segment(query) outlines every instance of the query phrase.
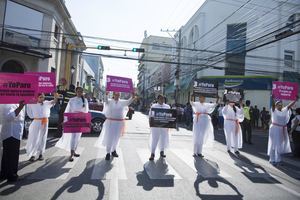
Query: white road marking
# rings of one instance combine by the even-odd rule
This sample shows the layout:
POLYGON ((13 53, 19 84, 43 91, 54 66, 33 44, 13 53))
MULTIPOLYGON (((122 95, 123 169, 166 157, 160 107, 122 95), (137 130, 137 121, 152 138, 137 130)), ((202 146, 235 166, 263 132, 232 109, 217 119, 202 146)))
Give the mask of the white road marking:
POLYGON ((205 159, 197 158, 196 157, 197 161, 192 155, 193 155, 192 151, 190 151, 186 149, 173 149, 173 148, 169 150, 172 152, 186 164, 194 171, 205 178, 211 178, 222 177, 226 178, 231 177, 230 175, 216 166, 212 166, 215 164, 205 159))
POLYGON ((137 149, 137 152, 140 158, 142 163, 144 164, 144 168, 150 179, 182 179, 181 177, 169 163, 164 159, 163 158, 157 159, 153 161, 149 161, 149 159, 150 153, 148 149, 137 149))

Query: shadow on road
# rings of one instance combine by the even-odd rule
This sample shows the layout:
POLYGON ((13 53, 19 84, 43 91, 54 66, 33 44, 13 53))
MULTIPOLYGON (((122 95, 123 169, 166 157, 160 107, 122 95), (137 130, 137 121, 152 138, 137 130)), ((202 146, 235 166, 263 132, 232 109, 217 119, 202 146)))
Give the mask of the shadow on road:
POLYGON ((140 172, 138 172, 136 177, 138 181, 137 187, 138 186, 143 186, 143 190, 149 191, 153 189, 155 187, 174 187, 174 175, 170 174, 168 174, 168 166, 166 163, 165 159, 161 158, 156 161, 150 161, 144 164, 144 170, 140 172))
POLYGON ((93 168, 95 161, 96 160, 91 160, 87 162, 86 167, 80 175, 76 177, 73 177, 68 181, 57 191, 55 193, 51 198, 52 200, 57 199, 66 191, 70 193, 74 193, 80 190, 83 186, 84 185, 90 185, 94 186, 98 188, 98 197, 95 199, 103 199, 105 189, 104 185, 102 181, 98 179, 91 179, 92 171, 93 173, 93 168))
POLYGON ((232 154, 234 153, 229 153, 230 157, 234 160, 235 165, 239 167, 239 168, 243 170, 242 174, 244 174, 248 179, 254 183, 267 183, 271 184, 280 183, 279 181, 274 178, 261 166, 252 162, 252 161, 245 156, 240 154, 238 155, 232 154))
POLYGON ((219 167, 217 163, 209 160, 207 159, 195 158, 194 163, 195 167, 197 171, 198 175, 194 183, 194 187, 196 192, 196 195, 202 199, 214 199, 212 200, 218 199, 222 200, 227 199, 225 200, 235 199, 233 200, 243 199, 243 196, 235 186, 231 183, 222 177, 220 175, 220 171, 219 167), (219 183, 222 183, 229 186, 236 194, 232 195, 232 194, 227 195, 217 194, 205 194, 201 194, 199 187, 200 183, 207 181, 208 185, 212 188, 217 188, 219 187, 219 183))

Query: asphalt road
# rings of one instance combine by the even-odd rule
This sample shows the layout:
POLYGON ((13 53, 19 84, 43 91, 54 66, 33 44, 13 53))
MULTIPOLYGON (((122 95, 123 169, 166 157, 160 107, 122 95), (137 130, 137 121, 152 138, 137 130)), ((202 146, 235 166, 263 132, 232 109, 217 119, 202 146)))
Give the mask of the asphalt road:
POLYGON ((19 169, 20 180, 12 185, 5 182, 0 182, 0 199, 26 199, 30 200, 53 199, 86 199, 107 199, 111 200, 124 199, 140 200, 161 199, 220 199, 224 200, 231 199, 276 199, 280 200, 289 199, 300 199, 300 161, 288 155, 284 157, 284 166, 274 167, 268 163, 266 154, 267 132, 254 131, 253 145, 245 145, 239 156, 227 153, 224 143, 224 133, 220 130, 215 133, 216 142, 213 148, 204 148, 204 159, 192 157, 192 137, 191 132, 180 128, 178 133, 175 129, 171 131, 170 147, 166 152, 166 159, 156 158, 154 162, 147 162, 150 155, 148 146, 149 142, 149 129, 146 115, 137 112, 131 121, 127 121, 127 132, 121 139, 118 151, 120 157, 109 161, 104 160, 106 150, 93 147, 98 136, 86 135, 81 139, 78 151, 81 155, 72 162, 68 162, 68 153, 55 147, 55 143, 58 139, 49 135, 45 157, 44 161, 29 162, 24 150, 25 140, 22 144, 19 169))

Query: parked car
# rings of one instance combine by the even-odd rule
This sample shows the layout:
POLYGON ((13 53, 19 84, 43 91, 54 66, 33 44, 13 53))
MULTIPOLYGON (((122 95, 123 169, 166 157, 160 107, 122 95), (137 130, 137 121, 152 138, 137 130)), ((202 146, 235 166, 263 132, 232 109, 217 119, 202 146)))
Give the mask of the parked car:
MULTIPOLYGON (((90 113, 92 118, 91 121, 91 134, 100 134, 102 130, 103 124, 106 119, 105 115, 100 111, 98 110, 94 110, 90 109, 89 112, 90 113)), ((50 116, 48 120, 49 120, 49 127, 57 128, 58 127, 58 123, 59 117, 60 106, 59 102, 53 106, 50 110, 50 116)), ((26 115, 25 119, 24 132, 24 137, 26 138, 28 134, 29 127, 32 121, 32 119, 31 119, 26 115)), ((48 100, 50 99, 51 101, 51 97, 47 96, 46 95, 46 99, 48 100)))

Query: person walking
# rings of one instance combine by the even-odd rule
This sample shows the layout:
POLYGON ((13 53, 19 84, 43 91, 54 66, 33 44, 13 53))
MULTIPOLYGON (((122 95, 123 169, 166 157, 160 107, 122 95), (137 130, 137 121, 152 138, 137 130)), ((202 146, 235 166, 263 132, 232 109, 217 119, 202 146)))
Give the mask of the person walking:
POLYGON ((200 102, 190 102, 192 106, 194 112, 193 125, 193 137, 194 157, 204 157, 202 154, 203 144, 207 144, 211 146, 214 140, 214 129, 212 123, 212 121, 210 115, 214 110, 216 108, 219 98, 217 98, 216 103, 206 103, 205 100, 205 96, 201 95, 200 94, 199 101, 200 102))
MULTIPOLYGON (((151 127, 150 130, 150 146, 151 154, 149 160, 152 161, 153 161, 155 157, 155 153, 157 146, 158 145, 159 145, 160 155, 161 158, 166 158, 165 151, 169 146, 169 128, 151 127)), ((152 116, 153 118, 152 111, 153 108, 170 109, 170 106, 167 104, 165 104, 165 98, 164 96, 160 94, 157 98, 157 103, 153 104, 150 109, 149 114, 149 124, 152 116)))
POLYGON ((300 107, 296 108, 296 115, 292 121, 292 125, 290 133, 292 137, 294 149, 293 147, 293 153, 295 157, 300 157, 300 108, 298 108, 300 107))
POLYGON ((246 106, 243 107, 244 117, 244 119, 242 123, 243 142, 245 143, 252 144, 252 132, 251 121, 251 117, 253 117, 254 116, 250 114, 250 100, 246 100, 246 106))
POLYGON ((240 121, 241 123, 244 119, 244 113, 242 107, 242 102, 240 102, 240 107, 242 108, 238 108, 235 104, 235 102, 229 101, 225 106, 222 111, 224 119, 224 131, 226 140, 227 148, 228 153, 232 152, 231 151, 232 146, 234 151, 236 154, 240 154, 239 153, 238 149, 242 148, 242 142, 243 144, 242 135, 242 131, 240 125, 240 121))
POLYGON ((253 111, 254 125, 255 128, 258 128, 259 126, 259 119, 260 111, 257 107, 257 105, 255 105, 253 111))
POLYGON ((278 101, 274 102, 274 100, 272 97, 271 118, 271 124, 269 129, 268 148, 267 153, 270 157, 269 162, 273 165, 275 166, 281 163, 281 154, 288 153, 292 152, 291 151, 290 143, 287 130, 287 124, 290 118, 291 113, 290 110, 293 105, 297 102, 298 98, 294 101, 290 102, 287 106, 283 107, 282 101, 278 101))
POLYGON ((0 105, 1 109, 1 138, 3 146, 3 150, 1 166, 0 179, 3 180, 7 179, 8 182, 13 182, 17 181, 18 177, 18 168, 19 158, 20 142, 22 138, 23 130, 24 126, 25 112, 24 107, 25 105, 23 100, 18 104, 6 104, 0 105))
POLYGON ((132 93, 132 97, 130 99, 126 100, 121 100, 120 97, 120 93, 118 92, 113 92, 113 99, 108 99, 108 92, 106 92, 105 100, 104 111, 106 117, 106 121, 104 123, 103 133, 100 135, 96 143, 96 147, 101 147, 102 145, 106 147, 106 153, 105 160, 110 160, 111 156, 115 157, 119 157, 116 150, 121 136, 124 134, 125 130, 125 117, 126 111, 125 109, 133 102, 134 98, 134 93, 132 93))
MULTIPOLYGON (((70 150, 70 154, 69 161, 71 162, 75 159, 72 157, 78 157, 81 155, 76 153, 76 150, 80 139, 82 134, 81 132, 76 132, 78 133, 64 133, 55 146, 66 150, 70 150)), ((79 87, 77 87, 75 91, 77 96, 70 99, 65 110, 65 113, 87 113, 89 112, 89 108, 87 99, 83 97, 83 88, 79 87)))
POLYGON ((27 115, 33 120, 29 127, 29 131, 28 138, 26 146, 26 152, 29 157, 29 161, 33 162, 34 161, 36 156, 38 156, 38 160, 44 160, 44 159, 43 155, 45 151, 48 132, 48 119, 50 116, 50 110, 52 106, 56 104, 58 96, 57 92, 54 95, 54 100, 50 101, 45 101, 45 96, 43 93, 39 93, 38 96, 37 103, 35 104, 28 104, 27 107, 27 115))

